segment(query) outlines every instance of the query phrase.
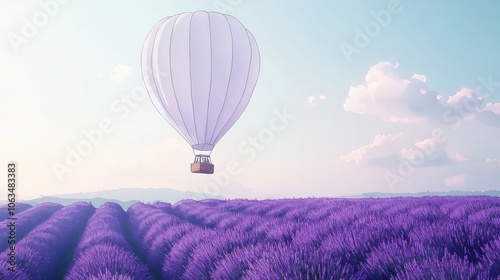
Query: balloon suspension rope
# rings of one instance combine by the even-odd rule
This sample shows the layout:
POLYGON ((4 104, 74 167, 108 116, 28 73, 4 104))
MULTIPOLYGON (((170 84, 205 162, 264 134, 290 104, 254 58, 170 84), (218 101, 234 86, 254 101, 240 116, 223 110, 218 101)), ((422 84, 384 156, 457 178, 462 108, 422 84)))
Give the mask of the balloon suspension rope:
MULTIPOLYGON (((196 156, 195 149, 192 149, 194 155, 196 156)), ((209 151, 208 157, 209 156, 210 158, 212 151, 209 151)))

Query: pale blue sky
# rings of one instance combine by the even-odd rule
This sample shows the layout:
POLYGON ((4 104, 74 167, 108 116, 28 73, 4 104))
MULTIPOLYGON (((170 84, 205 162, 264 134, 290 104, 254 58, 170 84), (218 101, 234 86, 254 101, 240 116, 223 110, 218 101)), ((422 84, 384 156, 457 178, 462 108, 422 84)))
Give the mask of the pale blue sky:
POLYGON ((500 189, 498 171, 500 167, 500 56, 498 52, 500 37, 498 14, 500 3, 488 0, 451 2, 396 0, 372 1, 266 1, 261 0, 133 1, 26 1, 0 0, 0 159, 5 163, 12 160, 19 164, 19 193, 20 197, 92 191, 125 187, 167 187, 181 190, 206 191, 231 197, 267 198, 276 197, 338 196, 366 192, 402 192, 500 189), (164 17, 187 11, 216 10, 226 4, 224 12, 238 18, 255 36, 261 53, 261 73, 252 100, 241 118, 216 146, 212 155, 216 170, 214 176, 191 174, 189 168, 193 156, 189 146, 159 115, 144 92, 139 66, 142 44, 153 25, 164 17), (83 132, 96 130, 103 120, 112 127, 79 162, 67 163, 68 155, 87 139, 83 132), (271 121, 283 110, 294 116, 256 148, 249 139, 268 136, 271 121), (471 109, 458 120, 457 106, 471 109), (345 54, 346 45, 356 51, 350 55, 345 54), (432 135, 441 130, 442 136, 432 135), (422 162, 417 157, 424 154, 422 162))

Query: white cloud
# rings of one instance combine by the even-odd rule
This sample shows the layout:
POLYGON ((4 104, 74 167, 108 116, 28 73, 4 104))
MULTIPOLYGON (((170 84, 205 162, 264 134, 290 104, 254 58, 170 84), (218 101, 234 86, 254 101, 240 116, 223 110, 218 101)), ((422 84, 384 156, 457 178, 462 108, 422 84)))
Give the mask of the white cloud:
POLYGON ((417 160, 422 158, 426 161, 421 165, 425 166, 439 164, 443 163, 448 161, 448 159, 445 147, 447 143, 441 142, 437 139, 432 138, 428 138, 423 140, 415 142, 414 146, 410 148, 404 148, 400 151, 400 155, 404 158, 408 160, 417 160))
POLYGON ((484 106, 484 110, 494 112, 496 114, 500 115, 500 103, 487 103, 485 107, 484 106))
POLYGON ((319 102, 326 99, 326 96, 324 95, 321 95, 317 96, 309 96, 308 99, 308 103, 314 105, 315 105, 319 102))
POLYGON ((460 174, 462 175, 457 175, 452 177, 446 178, 444 184, 448 187, 454 187, 463 185, 465 181, 467 176, 464 174, 460 174))
POLYGON ((415 143, 415 147, 419 148, 420 149, 428 149, 436 146, 438 142, 438 141, 432 138, 427 138, 429 139, 426 139, 419 141, 415 143))
POLYGON ((395 168, 403 161, 411 161, 416 167, 420 167, 445 164, 450 162, 446 149, 446 143, 434 138, 428 138, 412 143, 407 142, 408 139, 404 139, 403 133, 398 134, 384 135, 376 135, 371 143, 354 150, 350 153, 339 157, 339 160, 346 163, 367 164, 375 166, 395 168))
POLYGON ((398 78, 395 68, 390 62, 381 62, 370 68, 365 77, 365 84, 356 86, 352 86, 349 90, 349 97, 345 100, 344 109, 351 112, 371 115, 379 117, 388 122, 411 123, 424 123, 428 120, 430 116, 434 117, 442 112, 442 107, 438 100, 435 92, 429 91, 425 82, 426 76, 416 74, 412 76, 413 79, 398 78))
POLYGON ((464 162, 470 160, 470 158, 461 154, 457 152, 456 154, 455 152, 455 157, 456 161, 460 162, 464 162))
POLYGON ((350 87, 344 106, 345 111, 374 116, 388 122, 397 123, 427 124, 433 123, 457 126, 461 120, 479 122, 489 126, 500 127, 500 103, 486 103, 483 97, 475 91, 465 87, 453 95, 445 96, 429 89, 426 83, 427 79, 424 75, 416 74, 406 77, 400 73, 398 69, 389 62, 380 62, 370 68, 365 76, 365 83, 350 87))
POLYGON ((427 78, 425 77, 427 76, 417 74, 413 74, 412 77, 414 79, 420 80, 420 81, 425 83, 427 78))
POLYGON ((488 158, 484 161, 487 163, 500 163, 500 160, 495 158, 488 158))
POLYGON ((420 151, 428 151, 429 155, 431 155, 436 152, 437 142, 437 141, 431 138, 429 138, 416 142, 413 148, 405 148, 401 150, 401 154, 404 158, 409 160, 414 159, 416 158, 416 154, 420 151))
POLYGON ((385 135, 379 135, 381 134, 375 136, 372 143, 355 150, 348 154, 344 155, 338 158, 346 163, 357 163, 355 164, 365 163, 372 159, 380 157, 392 155, 394 147, 393 143, 401 138, 402 132, 397 134, 385 135))
POLYGON ((455 116, 460 115, 465 121, 476 121, 488 126, 496 127, 500 128, 500 103, 486 103, 482 96, 478 96, 478 94, 472 90, 467 88, 463 88, 454 95, 449 97, 445 105, 452 107, 455 112, 455 116))
POLYGON ((130 76, 133 71, 133 68, 129 66, 121 65, 123 64, 119 64, 114 68, 114 72, 110 74, 110 79, 120 84, 122 84, 126 78, 130 76))
POLYGON ((474 91, 470 89, 466 88, 462 88, 461 90, 454 95, 449 97, 447 101, 447 104, 451 105, 464 104, 464 102, 468 102, 471 106, 473 108, 477 108, 479 104, 479 99, 474 95, 474 91))

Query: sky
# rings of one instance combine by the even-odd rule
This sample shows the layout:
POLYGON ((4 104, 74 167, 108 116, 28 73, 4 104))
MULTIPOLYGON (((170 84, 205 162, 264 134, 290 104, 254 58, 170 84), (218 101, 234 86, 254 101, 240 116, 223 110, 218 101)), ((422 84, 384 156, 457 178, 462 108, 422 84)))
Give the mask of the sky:
MULTIPOLYGON (((499 2, 483 0, 452 3, 426 0, 329 1, 199 0, 143 1, 121 0, 98 1, 54 0, 24 1, 0 0, 0 150, 0 178, 7 176, 7 163, 16 162, 18 171, 17 193, 20 200, 39 196, 125 188, 168 188, 221 195, 230 198, 259 198, 347 196, 368 192, 407 192, 469 190, 473 191, 500 190, 500 65, 498 20, 499 2), (189 169, 194 156, 190 146, 158 113, 150 101, 141 77, 140 58, 143 43, 155 23, 168 16, 197 10, 216 11, 234 16, 255 36, 261 57, 260 75, 250 103, 238 121, 216 146, 212 154, 215 170, 213 175, 192 174, 189 169)), ((0 192, 6 198, 6 186, 0 192)))

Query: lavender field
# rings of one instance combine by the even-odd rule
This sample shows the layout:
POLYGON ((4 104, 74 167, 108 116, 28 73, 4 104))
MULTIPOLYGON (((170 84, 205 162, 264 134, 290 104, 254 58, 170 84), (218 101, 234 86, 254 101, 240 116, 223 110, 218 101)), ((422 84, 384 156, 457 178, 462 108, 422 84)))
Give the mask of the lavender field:
POLYGON ((24 205, 18 209, 16 233, 16 273, 8 270, 8 219, 0 228, 0 246, 3 258, 0 279, 260 279, 500 279, 500 197, 435 197, 429 198, 354 199, 299 199, 258 201, 254 200, 205 200, 201 201, 185 200, 173 205, 167 203, 137 204, 125 211, 116 203, 107 203, 97 209, 86 203, 78 203, 64 207, 57 204, 47 203, 31 207, 24 205))

